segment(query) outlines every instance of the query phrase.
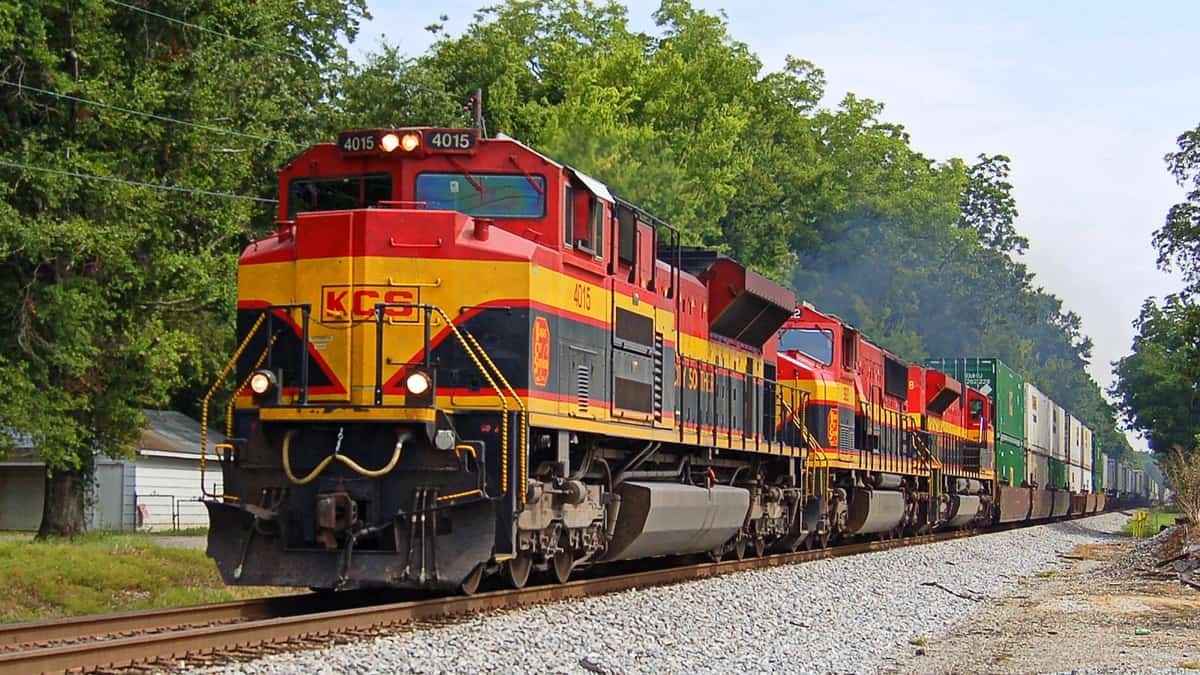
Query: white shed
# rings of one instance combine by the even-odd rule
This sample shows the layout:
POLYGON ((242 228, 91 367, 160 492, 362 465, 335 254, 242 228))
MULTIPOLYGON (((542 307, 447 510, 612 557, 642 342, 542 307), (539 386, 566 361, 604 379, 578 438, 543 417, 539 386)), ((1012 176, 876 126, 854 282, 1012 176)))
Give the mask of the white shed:
MULTIPOLYGON (((96 458, 95 482, 87 513, 88 525, 91 529, 158 530, 208 526, 207 512, 201 502, 200 467, 200 426, 197 421, 179 412, 146 410, 147 424, 131 459, 96 458)), ((0 462, 0 529, 33 530, 40 524, 44 489, 44 466, 34 452, 25 451, 0 462)), ((220 467, 211 451, 211 445, 224 437, 210 431, 210 453, 206 481, 210 492, 220 492, 220 467)))

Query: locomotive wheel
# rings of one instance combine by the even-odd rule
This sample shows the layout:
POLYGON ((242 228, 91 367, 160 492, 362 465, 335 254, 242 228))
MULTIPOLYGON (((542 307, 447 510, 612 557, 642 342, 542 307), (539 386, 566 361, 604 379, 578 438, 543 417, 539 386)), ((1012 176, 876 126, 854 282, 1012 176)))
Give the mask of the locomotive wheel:
POLYGON ((504 577, 508 584, 516 589, 524 588, 529 579, 532 568, 532 557, 527 553, 522 552, 507 561, 503 565, 504 577))
POLYGON ((553 578, 559 584, 566 583, 571 573, 574 562, 574 555, 570 550, 564 548, 553 556, 550 567, 553 578))
POLYGON ((460 591, 465 595, 474 595, 477 591, 483 577, 484 569, 484 564, 481 563, 474 568, 462 582, 460 585, 460 591))
POLYGON ((747 542, 745 538, 739 538, 734 545, 734 554, 736 559, 740 561, 744 559, 746 554, 747 542))

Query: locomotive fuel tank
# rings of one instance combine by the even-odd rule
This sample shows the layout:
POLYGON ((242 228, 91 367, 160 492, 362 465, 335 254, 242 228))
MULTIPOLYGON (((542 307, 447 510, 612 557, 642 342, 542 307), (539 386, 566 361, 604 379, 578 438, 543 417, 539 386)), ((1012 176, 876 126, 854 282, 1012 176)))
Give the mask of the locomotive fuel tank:
POLYGON ((669 555, 707 552, 718 548, 737 534, 745 521, 750 505, 750 491, 741 488, 715 485, 710 488, 671 483, 649 482, 624 482, 615 489, 621 498, 621 506, 613 537, 603 558, 610 561, 669 555))
POLYGON ((947 523, 945 527, 952 528, 962 527, 977 518, 980 507, 981 497, 973 495, 954 495, 950 498, 956 503, 954 514, 947 523))
POLYGON ((892 490, 876 490, 856 489, 850 502, 847 521, 847 531, 851 533, 864 534, 887 532, 901 526, 906 514, 904 493, 892 490))

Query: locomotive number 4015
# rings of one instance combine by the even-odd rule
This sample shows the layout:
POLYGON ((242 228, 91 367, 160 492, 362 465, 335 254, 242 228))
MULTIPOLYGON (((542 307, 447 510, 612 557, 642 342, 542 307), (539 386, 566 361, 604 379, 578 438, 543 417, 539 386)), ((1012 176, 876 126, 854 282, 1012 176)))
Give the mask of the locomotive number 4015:
POLYGON ((477 135, 472 131, 458 130, 435 130, 426 131, 426 144, 434 150, 449 151, 458 151, 475 149, 477 135))

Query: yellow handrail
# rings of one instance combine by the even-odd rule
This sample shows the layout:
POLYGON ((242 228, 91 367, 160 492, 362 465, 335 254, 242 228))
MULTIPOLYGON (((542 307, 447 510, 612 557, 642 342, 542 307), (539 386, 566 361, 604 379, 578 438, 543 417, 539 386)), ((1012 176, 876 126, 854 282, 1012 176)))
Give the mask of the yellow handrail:
MULTIPOLYGON (((206 464, 208 419, 208 411, 211 400, 229 374, 235 367, 238 360, 266 318, 268 312, 264 311, 255 322, 229 361, 218 376, 216 380, 202 401, 201 422, 201 447, 200 466, 202 477, 206 464)), ((218 495, 208 493, 206 489, 202 483, 202 495, 206 497, 217 497, 218 495)))
POLYGON ((249 381, 256 370, 258 370, 266 358, 277 339, 277 335, 271 335, 267 345, 247 374, 246 378, 242 382, 240 386, 235 389, 234 394, 227 405, 226 412, 227 416, 226 421, 226 437, 230 439, 233 435, 233 412, 237 399, 237 393, 243 390, 249 385, 249 381))
POLYGON ((501 454, 502 476, 502 491, 508 493, 508 410, 507 399, 504 392, 481 362, 481 357, 494 371, 495 376, 503 383, 504 387, 513 397, 519 408, 521 453, 520 457, 521 463, 519 469, 521 473, 520 481, 521 491, 517 501, 523 504, 525 494, 526 426, 525 422, 526 410, 523 402, 494 363, 470 333, 460 330, 443 309, 435 305, 427 306, 440 315, 465 351, 497 394, 500 400, 503 414, 501 428, 503 450, 501 454), (477 346, 479 354, 472 347, 472 342, 477 346), (469 341, 464 335, 471 337, 469 341))
POLYGON ((526 493, 527 473, 527 426, 525 422, 527 415, 527 410, 523 402, 514 389, 506 379, 487 353, 469 331, 463 331, 467 338, 472 344, 482 358, 494 372, 496 376, 505 387, 516 402, 520 410, 519 415, 520 425, 518 430, 520 435, 519 442, 521 449, 519 457, 520 463, 518 470, 520 477, 520 496, 519 503, 523 505, 526 493))

